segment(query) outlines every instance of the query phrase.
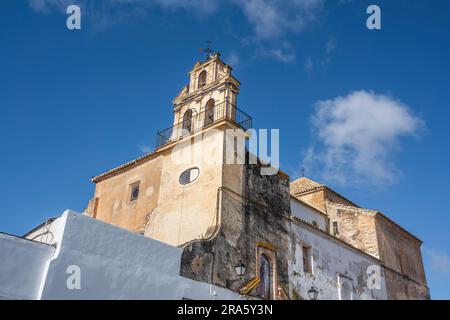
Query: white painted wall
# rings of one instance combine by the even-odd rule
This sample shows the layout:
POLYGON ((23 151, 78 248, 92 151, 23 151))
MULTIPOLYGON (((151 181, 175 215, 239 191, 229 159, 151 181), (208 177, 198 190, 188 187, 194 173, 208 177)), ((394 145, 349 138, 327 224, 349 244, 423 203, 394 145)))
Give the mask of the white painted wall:
MULTIPOLYGON (((243 299, 239 295, 229 290, 184 278, 179 275, 182 249, 168 245, 153 239, 136 234, 71 211, 67 211, 52 223, 52 242, 56 247, 7 235, 0 234, 0 298, 7 299, 210 299, 243 299), (68 267, 76 265, 80 271, 80 289, 69 290, 67 282, 71 275, 66 272, 68 267)), ((368 289, 366 284, 368 266, 377 264, 377 260, 371 258, 308 226, 292 224, 293 241, 289 244, 292 254, 289 262, 290 294, 294 289, 304 298, 308 297, 307 291, 313 285, 319 289, 319 299, 340 299, 339 287, 344 283, 354 284, 358 291, 353 294, 354 299, 387 299, 386 290, 383 276, 380 289, 368 289), (313 274, 303 273, 302 244, 312 248, 313 264, 313 274)))
POLYGON ((386 289, 383 269, 377 261, 350 247, 335 240, 319 231, 309 227, 292 223, 292 234, 294 241, 290 241, 291 259, 289 263, 290 291, 295 290, 302 297, 308 300, 308 295, 307 291, 314 285, 319 291, 318 300, 338 300, 341 298, 340 291, 340 286, 344 283, 351 283, 358 289, 353 294, 353 299, 358 300, 362 299, 366 300, 379 299, 383 300, 387 299, 386 289), (381 274, 380 285, 380 289, 369 289, 367 286, 367 268, 372 265, 380 266, 381 274), (303 261, 302 246, 310 247, 312 252, 313 264, 313 274, 308 274, 303 271, 303 261))
POLYGON ((64 231, 63 225, 65 222, 65 220, 60 218, 60 217, 48 223, 35 230, 31 233, 26 236, 25 239, 32 240, 37 242, 44 243, 57 246, 56 245, 58 239, 54 236, 64 231))
POLYGON ((313 221, 315 221, 320 229, 325 231, 327 228, 327 220, 325 216, 319 213, 313 209, 307 206, 296 200, 291 198, 290 202, 291 210, 291 215, 297 217, 306 222, 313 224, 313 221))
POLYGON ((184 298, 197 299, 240 299, 238 295, 229 290, 211 286, 207 284, 190 280, 179 275, 182 249, 124 230, 91 218, 72 212, 66 212, 61 219, 65 219, 64 229, 56 254, 49 264, 48 274, 44 282, 41 299, 180 299, 184 298), (80 270, 81 289, 68 290, 66 283, 70 275, 66 273, 67 268, 72 265, 78 266, 80 270))
POLYGON ((43 276, 45 264, 53 255, 55 250, 52 246, 4 234, 0 234, 0 299, 37 299, 40 282, 43 276))

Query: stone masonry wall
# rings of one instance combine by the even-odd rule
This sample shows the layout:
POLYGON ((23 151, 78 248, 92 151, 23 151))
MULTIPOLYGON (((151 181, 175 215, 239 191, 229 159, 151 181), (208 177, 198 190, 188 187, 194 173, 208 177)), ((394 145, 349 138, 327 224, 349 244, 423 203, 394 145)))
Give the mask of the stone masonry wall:
POLYGON ((378 241, 375 224, 375 216, 376 212, 372 211, 329 202, 327 202, 327 210, 331 225, 334 221, 338 223, 339 234, 335 235, 340 239, 359 249, 364 251, 377 258, 379 258, 379 254, 378 241))
POLYGON ((420 249, 421 242, 399 227, 388 220, 383 216, 379 214, 376 217, 376 227, 380 251, 380 258, 386 267, 393 270, 386 275, 386 279, 389 295, 389 299, 429 299, 429 292, 426 283, 425 273, 420 249))
MULTIPOLYGON (((227 188, 222 188, 220 192, 221 206, 221 220, 220 230, 212 239, 206 240, 194 241, 184 247, 181 268, 181 275, 195 280, 208 282, 223 287, 228 287, 236 291, 240 289, 257 275, 257 243, 267 243, 274 247, 276 252, 277 280, 277 287, 281 287, 285 292, 289 292, 288 261, 290 198, 288 189, 289 184, 288 177, 282 174, 270 176, 260 176, 260 166, 254 165, 234 166, 236 171, 242 170, 242 193, 235 192, 227 188), (247 266, 247 271, 241 279, 237 277, 234 267, 240 260, 247 266)), ((238 171, 235 176, 239 176, 238 171)))
POLYGON ((318 190, 320 191, 316 191, 309 193, 303 194, 295 197, 305 202, 311 206, 322 212, 326 213, 325 192, 324 190, 318 190))

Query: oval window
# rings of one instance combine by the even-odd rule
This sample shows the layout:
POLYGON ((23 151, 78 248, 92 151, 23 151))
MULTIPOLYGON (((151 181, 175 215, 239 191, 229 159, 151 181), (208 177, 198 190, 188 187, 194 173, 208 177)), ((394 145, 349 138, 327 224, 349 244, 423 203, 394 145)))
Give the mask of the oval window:
POLYGON ((185 185, 190 183, 194 181, 198 178, 199 174, 199 168, 192 168, 185 171, 181 174, 179 178, 179 182, 181 185, 185 185))

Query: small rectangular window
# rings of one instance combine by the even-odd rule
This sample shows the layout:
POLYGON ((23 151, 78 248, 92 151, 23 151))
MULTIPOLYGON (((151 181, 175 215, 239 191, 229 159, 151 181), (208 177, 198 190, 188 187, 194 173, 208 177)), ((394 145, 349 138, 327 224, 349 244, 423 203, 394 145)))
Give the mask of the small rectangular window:
POLYGON ((304 246, 302 247, 303 259, 303 269, 305 273, 309 273, 312 274, 312 261, 311 248, 304 246))
POLYGON ((335 236, 339 235, 339 232, 338 223, 339 222, 335 221, 333 223, 333 235, 335 236))
POLYGON ((139 188, 140 182, 137 182, 130 185, 131 192, 130 197, 130 201, 134 201, 138 199, 139 193, 139 188))

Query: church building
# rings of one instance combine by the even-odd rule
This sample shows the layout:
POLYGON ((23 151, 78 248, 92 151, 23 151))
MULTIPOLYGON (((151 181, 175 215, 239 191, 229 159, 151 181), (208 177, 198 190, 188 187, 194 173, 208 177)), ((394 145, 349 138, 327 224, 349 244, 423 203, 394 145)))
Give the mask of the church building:
POLYGON ((380 212, 362 208, 326 186, 304 177, 291 182, 287 174, 280 171, 273 175, 262 175, 260 168, 265 165, 260 161, 249 163, 251 155, 247 152, 243 163, 227 161, 227 130, 241 129, 242 133, 252 127, 252 118, 237 106, 240 83, 232 74, 232 68, 220 59, 220 53, 210 53, 204 61, 197 62, 189 74, 188 83, 173 101, 173 123, 171 127, 158 132, 156 150, 93 178, 95 193, 85 212, 91 217, 183 249, 180 274, 191 279, 216 285, 245 295, 267 299, 307 299, 312 289, 317 291, 320 299, 428 299, 428 292, 420 249, 422 241, 380 212), (241 275, 235 274, 239 266, 245 266, 246 272, 241 275))
POLYGON ((363 208, 325 185, 303 177, 292 182, 287 174, 277 169, 268 174, 265 169, 276 169, 252 152, 250 142, 255 133, 250 115, 239 108, 238 98, 241 83, 232 75, 232 67, 221 60, 219 53, 209 52, 205 60, 197 62, 189 73, 188 83, 173 101, 173 122, 169 128, 157 132, 155 150, 94 177, 95 191, 83 214, 67 211, 60 217, 50 219, 21 237, 0 233, 0 299, 204 299, 345 300, 430 299, 421 253, 422 241, 379 211, 363 208))

